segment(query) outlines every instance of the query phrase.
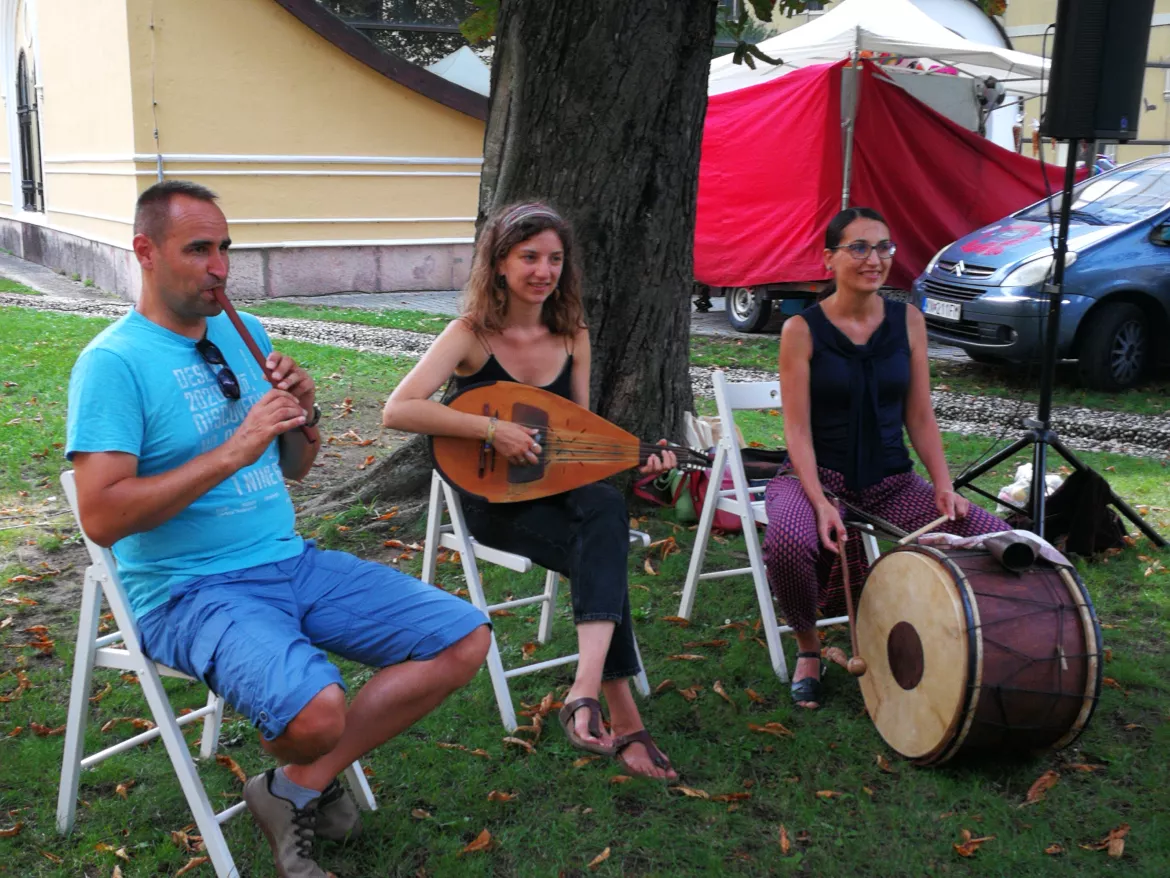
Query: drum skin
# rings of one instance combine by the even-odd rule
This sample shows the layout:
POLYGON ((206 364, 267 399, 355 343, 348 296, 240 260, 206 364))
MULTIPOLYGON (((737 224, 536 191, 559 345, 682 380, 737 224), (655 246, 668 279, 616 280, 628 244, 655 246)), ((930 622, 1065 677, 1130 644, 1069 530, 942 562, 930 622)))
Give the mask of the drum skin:
POLYGON ((1021 573, 1012 573, 985 551, 945 551, 910 544, 879 557, 867 577, 856 611, 858 650, 870 668, 860 682, 867 709, 883 739, 896 751, 922 765, 938 764, 965 753, 990 750, 1019 753, 1066 747, 1086 728, 1101 687, 1101 633, 1091 601, 1075 571, 1039 562, 1021 573))

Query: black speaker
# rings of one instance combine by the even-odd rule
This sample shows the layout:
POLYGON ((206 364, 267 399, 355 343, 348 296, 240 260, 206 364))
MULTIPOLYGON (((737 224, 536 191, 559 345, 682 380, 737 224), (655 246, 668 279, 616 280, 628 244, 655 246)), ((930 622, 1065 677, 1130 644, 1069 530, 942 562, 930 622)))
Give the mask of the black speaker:
POLYGON ((1154 4, 1154 0, 1058 0, 1056 27, 1045 109, 1040 131, 1044 136, 1064 140, 1130 140, 1135 138, 1143 105, 1142 87, 1154 4))

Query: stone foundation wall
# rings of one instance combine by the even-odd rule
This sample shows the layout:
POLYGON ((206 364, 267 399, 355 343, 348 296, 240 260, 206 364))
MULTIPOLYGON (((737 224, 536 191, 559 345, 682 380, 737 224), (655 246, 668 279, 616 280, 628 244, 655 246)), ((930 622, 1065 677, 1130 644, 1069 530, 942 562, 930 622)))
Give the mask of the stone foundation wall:
MULTIPOLYGON (((241 299, 316 295, 341 292, 380 292, 454 290, 464 287, 471 268, 472 244, 436 244, 432 245, 380 245, 249 248, 232 249, 229 293, 241 299)), ((92 280, 97 287, 136 302, 140 289, 139 267, 132 251, 43 226, 0 217, 0 246, 20 257, 66 274, 92 280)))

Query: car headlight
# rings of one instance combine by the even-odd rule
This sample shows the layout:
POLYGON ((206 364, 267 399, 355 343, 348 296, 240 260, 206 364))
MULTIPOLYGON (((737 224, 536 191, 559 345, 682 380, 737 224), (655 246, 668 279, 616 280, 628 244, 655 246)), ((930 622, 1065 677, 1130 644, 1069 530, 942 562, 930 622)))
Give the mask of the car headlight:
POLYGON ((947 249, 951 246, 949 244, 938 251, 931 259, 928 263, 925 269, 925 274, 929 274, 932 273, 940 258, 947 249))
MULTIPOLYGON (((1055 258, 1050 254, 1027 262, 1010 273, 1003 282, 1003 286, 1023 286, 1028 287, 1043 284, 1053 269, 1055 258)), ((1065 266, 1066 270, 1076 262, 1077 253, 1071 250, 1066 252, 1065 259, 1065 266)))

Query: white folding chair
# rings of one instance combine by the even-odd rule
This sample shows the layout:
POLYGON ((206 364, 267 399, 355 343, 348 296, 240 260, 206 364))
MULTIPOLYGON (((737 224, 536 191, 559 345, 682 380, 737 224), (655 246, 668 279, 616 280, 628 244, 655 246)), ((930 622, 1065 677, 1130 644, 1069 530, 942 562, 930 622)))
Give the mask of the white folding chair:
MULTIPOLYGON (((485 561, 519 573, 528 573, 534 566, 530 558, 490 547, 478 542, 468 531, 458 493, 435 471, 432 477, 424 550, 422 580, 431 584, 435 583, 438 549, 458 552, 471 602, 485 613, 542 604, 537 640, 543 644, 550 639, 561 575, 553 571, 547 571, 543 593, 490 605, 487 601, 476 561, 485 561), (451 522, 443 523, 444 506, 451 522)), ((577 653, 508 669, 504 668, 494 631, 486 662, 503 724, 508 731, 514 731, 518 725, 508 682, 512 678, 575 662, 579 659, 577 653)), ((651 693, 644 667, 635 678, 636 690, 645 697, 651 693)), ((649 545, 649 534, 631 529, 630 540, 632 544, 649 545)))
MULTIPOLYGON (((774 671, 783 683, 790 679, 779 635, 793 631, 789 625, 778 625, 760 546, 757 524, 768 524, 763 495, 767 486, 749 486, 735 429, 734 412, 738 410, 780 409, 781 405, 779 381, 730 383, 721 369, 712 374, 714 395, 722 428, 700 517, 678 615, 686 620, 692 616, 698 581, 749 574, 753 578, 766 640, 774 671), (702 572, 716 511, 724 511, 739 516, 747 548, 750 567, 702 572), (726 470, 731 472, 733 486, 729 489, 721 489, 726 470)), ((860 531, 866 556, 871 564, 880 552, 872 529, 854 522, 845 522, 860 531)), ((818 627, 847 623, 849 618, 842 616, 817 620, 818 627)))
MULTIPOLYGON (((212 806, 180 727, 203 720, 200 761, 214 759, 225 702, 210 691, 206 706, 176 717, 160 678, 164 676, 194 680, 185 674, 151 661, 142 651, 138 630, 111 551, 92 542, 84 531, 78 511, 74 474, 67 470, 60 479, 92 561, 85 571, 58 800, 57 828, 64 835, 74 826, 81 770, 161 736, 218 878, 238 878, 238 872, 220 826, 245 808, 243 800, 217 814, 212 806), (92 675, 95 667, 135 672, 157 726, 86 757, 84 749, 92 675), (99 637, 98 631, 103 594, 119 630, 99 637)), ((367 811, 376 809, 374 797, 359 763, 355 760, 345 773, 358 806, 367 811)))

